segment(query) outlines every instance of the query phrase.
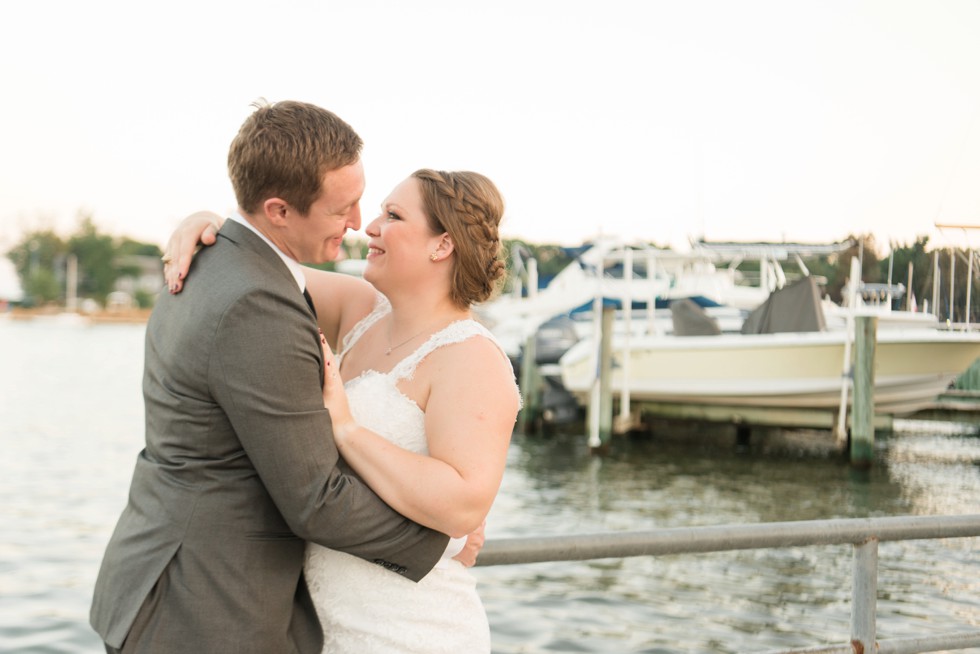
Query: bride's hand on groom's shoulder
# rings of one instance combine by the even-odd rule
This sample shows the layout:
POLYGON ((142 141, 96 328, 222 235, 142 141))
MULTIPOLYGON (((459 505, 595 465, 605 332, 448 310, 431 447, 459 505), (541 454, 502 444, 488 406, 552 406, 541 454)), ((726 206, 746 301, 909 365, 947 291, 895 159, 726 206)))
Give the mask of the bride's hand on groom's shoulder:
POLYGON ((181 291, 194 255, 199 245, 210 246, 216 241, 217 234, 225 219, 213 212, 199 211, 185 218, 170 236, 162 258, 164 265, 164 276, 168 290, 172 295, 181 291))

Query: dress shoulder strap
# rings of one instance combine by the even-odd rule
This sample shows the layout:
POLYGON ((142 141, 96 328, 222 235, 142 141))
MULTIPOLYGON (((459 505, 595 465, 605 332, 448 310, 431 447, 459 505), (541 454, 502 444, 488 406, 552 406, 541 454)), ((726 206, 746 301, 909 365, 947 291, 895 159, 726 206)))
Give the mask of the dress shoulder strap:
POLYGON ((470 319, 464 319, 452 323, 431 336, 411 354, 406 357, 393 368, 390 374, 394 379, 411 379, 419 363, 433 351, 443 346, 458 343, 475 336, 482 336, 488 339, 496 345, 505 361, 509 363, 506 353, 489 330, 477 321, 470 319))
POLYGON ((340 366, 344 357, 366 331, 379 320, 389 313, 391 309, 390 303, 383 294, 377 293, 374 307, 370 313, 355 324, 353 328, 342 338, 341 349, 336 358, 338 367, 340 366))

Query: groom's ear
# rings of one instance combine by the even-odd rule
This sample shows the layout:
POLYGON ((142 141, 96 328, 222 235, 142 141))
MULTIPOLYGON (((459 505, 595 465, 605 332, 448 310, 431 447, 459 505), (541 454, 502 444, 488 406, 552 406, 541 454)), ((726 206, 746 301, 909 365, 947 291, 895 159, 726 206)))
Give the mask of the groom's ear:
POLYGON ((264 201, 262 206, 263 212, 267 220, 272 224, 278 226, 283 226, 289 213, 290 205, 285 201, 280 198, 269 198, 264 201))

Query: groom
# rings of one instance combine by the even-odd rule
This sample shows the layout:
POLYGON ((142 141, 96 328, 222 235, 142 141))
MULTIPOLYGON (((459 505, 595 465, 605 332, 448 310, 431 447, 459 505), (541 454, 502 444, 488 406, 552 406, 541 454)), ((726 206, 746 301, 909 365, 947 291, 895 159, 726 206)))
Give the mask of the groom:
POLYGON ((314 313, 298 261, 314 263, 335 259, 346 229, 360 226, 359 202, 364 186, 360 137, 336 115, 308 103, 285 102, 259 107, 244 123, 230 148, 228 167, 243 220, 226 220, 213 247, 204 248, 194 259, 194 280, 178 295, 161 294, 147 327, 143 386, 146 417, 146 446, 137 459, 128 501, 107 548, 96 584, 90 622, 105 642, 107 652, 320 653, 324 638, 302 574, 305 540, 354 554, 418 582, 433 566, 446 548, 448 537, 410 522, 383 503, 340 460, 331 435, 331 421, 322 401, 323 357, 314 313))

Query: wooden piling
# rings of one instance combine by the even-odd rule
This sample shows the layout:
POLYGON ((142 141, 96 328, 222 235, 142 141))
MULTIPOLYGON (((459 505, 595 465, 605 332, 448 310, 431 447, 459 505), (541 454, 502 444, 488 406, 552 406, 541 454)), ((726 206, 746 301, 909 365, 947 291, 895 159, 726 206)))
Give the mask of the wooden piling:
POLYGON ((877 322, 877 318, 872 316, 860 316, 855 318, 855 357, 853 369, 853 404, 851 416, 850 462, 853 467, 870 467, 873 459, 874 437, 874 376, 877 322))
POLYGON ((602 311, 600 333, 596 335, 600 344, 598 352, 598 393, 593 393, 592 400, 589 405, 590 445, 593 450, 604 450, 608 449, 613 429, 612 368, 612 341, 614 326, 615 308, 603 306, 602 311))
POLYGON ((530 434, 536 431, 536 422, 540 412, 541 398, 541 379, 536 362, 536 331, 526 337, 521 362, 520 388, 523 402, 523 406, 518 416, 517 425, 517 431, 522 434, 530 434))

